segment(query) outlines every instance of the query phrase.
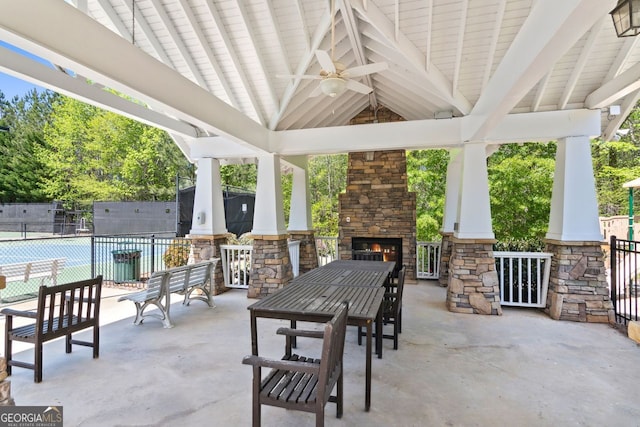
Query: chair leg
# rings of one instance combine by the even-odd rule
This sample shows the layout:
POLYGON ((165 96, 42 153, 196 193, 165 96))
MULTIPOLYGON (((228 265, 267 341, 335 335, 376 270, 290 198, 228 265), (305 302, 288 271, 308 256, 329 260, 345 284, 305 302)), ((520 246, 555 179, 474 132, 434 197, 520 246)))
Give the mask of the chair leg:
POLYGON ((358 326, 358 345, 362 345, 362 327, 358 326))
POLYGON ((94 359, 99 357, 99 325, 95 324, 93 328, 93 357, 94 359))
POLYGON ((260 367, 254 366, 253 371, 253 396, 252 403, 253 401, 252 416, 252 427, 260 427, 261 423, 261 408, 260 395, 261 371, 260 367))
POLYGON ((337 412, 336 416, 337 418, 341 418, 343 414, 343 374, 341 373, 338 379, 337 384, 337 402, 336 400, 337 408, 337 412))
POLYGON ((12 341, 9 337, 9 332, 12 328, 12 317, 7 315, 6 320, 5 343, 5 348, 6 370, 7 374, 10 376, 12 372, 11 359, 12 361, 12 341))
POLYGON ((402 308, 400 308, 398 315, 398 320, 397 318, 398 326, 398 333, 402 333, 402 308))
POLYGON ((324 427, 324 407, 321 408, 323 409, 319 409, 317 412, 316 410, 316 427, 324 427))
POLYGON ((394 340, 394 350, 397 350, 398 348, 398 339, 399 327, 399 323, 398 319, 394 319, 394 332, 393 336, 394 340))
POLYGON ((71 339, 72 341, 72 336, 71 334, 67 334, 66 337, 65 347, 65 351, 67 354, 72 352, 72 344, 71 339))

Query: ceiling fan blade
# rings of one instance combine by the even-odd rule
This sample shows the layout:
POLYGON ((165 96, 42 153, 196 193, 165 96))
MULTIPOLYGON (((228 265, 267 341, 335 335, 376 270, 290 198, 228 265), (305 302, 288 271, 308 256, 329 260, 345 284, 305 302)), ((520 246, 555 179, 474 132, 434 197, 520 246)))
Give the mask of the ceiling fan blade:
POLYGON ((350 78, 357 77, 378 72, 386 70, 388 68, 388 64, 385 62, 378 62, 354 67, 346 70, 341 73, 341 76, 350 78))
POLYGON ((367 94, 372 93, 373 89, 361 83, 354 80, 346 80, 346 88, 363 94, 367 94))
POLYGON ((325 51, 320 50, 316 50, 315 54, 318 61, 323 70, 327 71, 328 72, 335 73, 336 71, 335 66, 329 54, 325 51))
POLYGON ((323 93, 321 89, 319 83, 314 89, 308 96, 309 98, 316 97, 322 94, 323 93))
POLYGON ((302 79, 312 79, 317 80, 323 78, 319 75, 292 75, 276 74, 276 78, 280 78, 295 79, 299 78, 302 79))

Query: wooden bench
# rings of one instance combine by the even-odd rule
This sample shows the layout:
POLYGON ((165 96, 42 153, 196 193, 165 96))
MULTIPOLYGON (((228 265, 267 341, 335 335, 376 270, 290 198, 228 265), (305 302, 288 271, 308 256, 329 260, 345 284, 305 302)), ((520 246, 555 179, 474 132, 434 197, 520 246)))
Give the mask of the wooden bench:
POLYGON ((99 318, 102 276, 96 278, 54 286, 40 286, 36 311, 22 311, 6 308, 0 312, 6 316, 5 341, 5 353, 7 361, 7 373, 11 375, 12 367, 16 366, 34 370, 34 380, 37 384, 42 381, 42 375, 43 343, 64 336, 66 337, 66 353, 71 353, 72 344, 87 346, 93 348, 93 358, 99 358, 99 318), (12 341, 28 342, 35 345, 34 354, 34 364, 12 359, 12 341), (87 341, 73 340, 72 333, 89 328, 93 328, 93 338, 91 342, 87 341), (14 325, 14 317, 19 317, 35 320, 25 325, 14 325))
POLYGON ((243 360, 243 364, 253 365, 253 426, 258 427, 261 423, 261 404, 315 413, 316 419, 316 427, 324 426, 324 409, 328 401, 335 402, 337 406, 337 418, 341 418, 343 410, 343 356, 348 310, 347 303, 342 303, 336 315, 325 324, 324 331, 310 331, 287 328, 281 328, 276 332, 286 336, 285 356, 280 360, 272 360, 256 355, 246 356, 243 360), (294 337, 324 338, 320 359, 292 354, 291 350, 294 337), (263 380, 261 372, 262 367, 273 369, 263 380), (337 395, 330 395, 335 386, 337 395))
POLYGON ((154 317, 161 320, 165 328, 173 327, 170 318, 170 294, 175 293, 184 295, 183 305, 189 305, 192 300, 196 299, 207 303, 210 307, 214 306, 211 294, 211 277, 219 258, 208 261, 173 268, 153 273, 147 282, 146 289, 120 297, 117 301, 133 301, 136 307, 135 325, 139 325, 148 317, 154 317), (144 313, 149 306, 154 306, 158 308, 159 312, 144 313))

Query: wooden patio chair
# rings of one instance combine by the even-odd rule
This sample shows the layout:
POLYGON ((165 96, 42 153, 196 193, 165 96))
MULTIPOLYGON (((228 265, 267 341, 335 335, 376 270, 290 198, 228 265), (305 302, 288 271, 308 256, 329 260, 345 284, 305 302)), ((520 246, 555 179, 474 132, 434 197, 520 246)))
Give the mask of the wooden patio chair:
POLYGON ((375 251, 361 250, 352 250, 352 260, 356 260, 377 261, 383 261, 383 256, 382 252, 375 251))
POLYGON ((337 406, 337 418, 341 418, 343 410, 343 354, 347 320, 348 305, 345 301, 333 318, 325 324, 324 331, 313 331, 285 328, 278 329, 277 333, 286 336, 285 356, 280 360, 267 359, 256 355, 246 356, 243 360, 243 364, 253 365, 253 426, 258 427, 261 423, 261 404, 315 413, 317 427, 324 426, 324 409, 328 401, 335 402, 337 406), (292 337, 323 338, 322 350, 320 359, 291 354, 292 337), (261 371, 263 367, 272 369, 263 380, 261 371), (335 386, 336 396, 330 395, 335 386))

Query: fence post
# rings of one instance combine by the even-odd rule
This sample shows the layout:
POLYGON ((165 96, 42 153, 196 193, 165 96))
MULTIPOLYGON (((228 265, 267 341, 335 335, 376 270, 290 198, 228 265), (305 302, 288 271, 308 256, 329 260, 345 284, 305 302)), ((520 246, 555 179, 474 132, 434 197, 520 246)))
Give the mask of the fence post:
POLYGON ((617 317, 618 312, 617 307, 618 302, 617 299, 617 255, 616 248, 617 244, 615 235, 610 236, 610 265, 611 287, 611 299, 613 303, 614 315, 617 317))
POLYGON ((153 233, 151 236, 151 273, 155 272, 155 236, 153 233))
POLYGON ((96 259, 95 250, 95 238, 93 234, 92 233, 91 240, 91 278, 97 277, 96 276, 96 259))

